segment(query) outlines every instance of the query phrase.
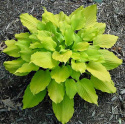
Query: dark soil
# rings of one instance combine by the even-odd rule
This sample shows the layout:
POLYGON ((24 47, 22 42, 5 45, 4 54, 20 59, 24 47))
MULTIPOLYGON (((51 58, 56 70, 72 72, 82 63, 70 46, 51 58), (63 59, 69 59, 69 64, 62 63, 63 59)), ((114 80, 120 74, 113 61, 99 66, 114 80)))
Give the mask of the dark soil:
MULTIPOLYGON (((99 96, 99 106, 87 103, 78 96, 75 97, 75 111, 74 115, 68 124, 125 124, 125 0, 103 0, 102 4, 98 4, 98 21, 106 23, 107 25, 106 33, 108 33, 119 36, 118 41, 115 46, 111 49, 118 57, 123 59, 123 64, 117 68, 111 71, 112 80, 114 81, 117 88, 117 94, 109 94, 98 91, 97 92, 99 96)), ((33 72, 27 76, 23 77, 18 77, 13 75, 6 71, 3 65, 3 61, 13 59, 3 53, 0 53, 0 124, 59 124, 59 123, 53 113, 51 106, 51 102, 47 96, 44 101, 37 106, 31 109, 22 110, 22 98, 24 91, 26 87, 30 82, 33 72)), ((19 19, 19 15, 22 13, 29 13, 36 17, 40 19, 43 12, 42 6, 46 7, 48 11, 55 13, 55 14, 63 10, 66 14, 70 14, 74 10, 81 5, 87 6, 95 3, 90 0, 32 0, 0 0, 0 50, 4 49, 5 45, 2 41, 9 39, 13 39, 15 33, 25 32, 27 29, 23 27, 19 19)))

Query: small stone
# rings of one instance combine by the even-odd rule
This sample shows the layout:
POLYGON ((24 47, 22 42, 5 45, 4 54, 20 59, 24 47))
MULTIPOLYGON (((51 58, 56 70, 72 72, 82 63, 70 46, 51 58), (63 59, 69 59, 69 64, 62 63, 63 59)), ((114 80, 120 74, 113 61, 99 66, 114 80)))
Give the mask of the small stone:
POLYGON ((95 109, 92 114, 92 118, 95 114, 95 109))
POLYGON ((104 117, 104 114, 101 114, 100 117, 104 117))
POLYGON ((55 2, 55 0, 50 0, 51 2, 55 2))
POLYGON ((111 100, 111 101, 115 101, 117 98, 115 95, 111 100))
POLYGON ((125 94, 125 89, 121 91, 120 94, 125 94))

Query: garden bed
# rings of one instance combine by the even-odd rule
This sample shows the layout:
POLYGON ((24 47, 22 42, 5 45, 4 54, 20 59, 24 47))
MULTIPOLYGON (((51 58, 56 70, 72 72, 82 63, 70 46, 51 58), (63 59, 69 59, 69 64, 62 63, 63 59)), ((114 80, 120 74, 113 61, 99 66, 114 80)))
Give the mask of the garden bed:
MULTIPOLYGON (((72 118, 67 124, 124 124, 125 122, 125 40, 125 0, 103 0, 102 4, 98 4, 98 21, 103 22, 107 24, 106 33, 107 33, 119 36, 118 42, 110 50, 114 52, 119 58, 123 59, 123 64, 118 67, 110 72, 113 80, 117 89, 117 94, 109 94, 96 91, 99 96, 98 104, 99 106, 94 105, 86 102, 76 95, 75 100, 75 110, 74 114, 72 118)), ((34 73, 30 73, 29 75, 22 77, 18 77, 13 75, 6 71, 2 63, 7 60, 13 59, 3 53, 0 53, 0 124, 57 124, 59 123, 56 118, 52 110, 51 106, 51 102, 48 96, 37 106, 31 109, 22 110, 22 99, 25 88, 29 84, 32 77, 34 73)), ((23 27, 19 19, 19 15, 22 13, 28 13, 32 14, 36 18, 40 19, 43 12, 42 6, 46 7, 48 11, 55 13, 59 13, 61 11, 68 15, 77 8, 81 5, 88 6, 94 3, 90 0, 1 0, 0 3, 0 51, 5 48, 4 41, 7 39, 14 39, 14 34, 27 31, 26 27, 23 27)))

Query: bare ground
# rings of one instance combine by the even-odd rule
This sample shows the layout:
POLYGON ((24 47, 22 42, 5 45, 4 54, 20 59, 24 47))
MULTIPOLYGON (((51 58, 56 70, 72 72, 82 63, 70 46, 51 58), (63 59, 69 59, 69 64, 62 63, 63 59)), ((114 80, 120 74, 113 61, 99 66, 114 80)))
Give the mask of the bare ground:
MULTIPOLYGON (((87 103, 78 96, 75 97, 75 111, 74 115, 68 124, 125 124, 125 40, 124 42, 125 36, 125 0, 103 0, 104 3, 98 4, 98 22, 105 22, 107 25, 106 33, 108 33, 119 36, 117 44, 111 49, 118 57, 123 59, 123 64, 117 68, 111 71, 112 80, 114 81, 117 88, 117 94, 109 94, 98 91, 97 92, 99 96, 99 106, 87 103)), ((37 106, 31 109, 22 110, 22 98, 24 91, 26 87, 29 83, 33 74, 33 72, 27 76, 23 77, 18 77, 11 74, 3 68, 3 62, 6 60, 11 60, 12 58, 0 52, 0 124, 59 124, 53 113, 51 106, 51 102, 49 98, 50 97, 46 97, 43 102, 42 102, 37 106)), ((32 0, 0 0, 0 50, 4 49, 5 45, 2 41, 14 38, 14 34, 27 31, 27 29, 23 27, 19 19, 19 15, 22 13, 29 13, 41 20, 41 15, 43 12, 42 6, 46 7, 49 12, 57 13, 63 10, 66 14, 70 14, 74 10, 81 5, 87 6, 95 3, 90 0, 32 0)))

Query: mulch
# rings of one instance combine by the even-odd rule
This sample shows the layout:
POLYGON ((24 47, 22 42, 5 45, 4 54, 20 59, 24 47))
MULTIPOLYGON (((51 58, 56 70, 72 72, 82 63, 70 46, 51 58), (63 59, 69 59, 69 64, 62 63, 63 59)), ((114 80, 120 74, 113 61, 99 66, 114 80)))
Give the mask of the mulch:
MULTIPOLYGON (((123 59, 123 64, 118 67, 110 72, 113 81, 114 81, 117 88, 117 94, 110 94, 104 93, 97 91, 98 96, 99 94, 98 106, 88 103, 83 100, 78 96, 75 97, 75 110, 74 114, 72 118, 67 124, 124 124, 125 122, 125 0, 103 0, 103 2, 98 5, 98 21, 103 22, 107 24, 106 31, 105 33, 107 33, 119 36, 118 42, 110 50, 114 52, 119 58, 123 59)), ((36 107, 30 109, 22 110, 22 99, 25 88, 29 84, 32 77, 34 73, 33 72, 28 75, 23 77, 19 77, 12 74, 5 70, 3 63, 4 61, 14 59, 1 52, 0 53, 0 124, 59 124, 59 123, 54 114, 51 107, 51 101, 48 96, 36 107)), ((0 0, 0 52, 6 47, 3 41, 10 39, 14 39, 14 34, 27 31, 26 27, 23 27, 19 19, 19 15, 22 13, 28 13, 32 14, 36 18, 40 19, 43 12, 42 6, 46 7, 48 11, 55 13, 55 14, 61 11, 69 15, 70 13, 81 5, 84 5, 85 7, 94 3, 96 3, 91 0, 0 0)))

